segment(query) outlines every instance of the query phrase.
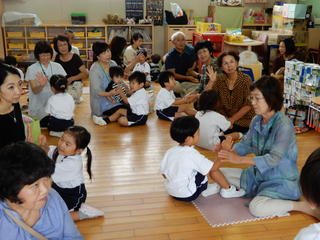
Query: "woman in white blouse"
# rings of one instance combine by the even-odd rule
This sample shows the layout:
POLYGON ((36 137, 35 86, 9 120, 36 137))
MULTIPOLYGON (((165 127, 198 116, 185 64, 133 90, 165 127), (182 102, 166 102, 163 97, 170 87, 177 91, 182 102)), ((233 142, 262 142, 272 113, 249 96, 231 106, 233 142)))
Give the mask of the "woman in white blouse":
POLYGON ((36 43, 34 51, 34 55, 37 60, 37 62, 28 67, 25 78, 25 80, 29 82, 29 114, 34 117, 40 119, 40 123, 41 127, 45 127, 47 125, 46 120, 46 115, 45 108, 48 100, 53 94, 50 88, 49 79, 54 74, 60 74, 66 77, 66 72, 60 64, 51 61, 53 54, 52 48, 48 42, 44 41, 40 41, 36 43))

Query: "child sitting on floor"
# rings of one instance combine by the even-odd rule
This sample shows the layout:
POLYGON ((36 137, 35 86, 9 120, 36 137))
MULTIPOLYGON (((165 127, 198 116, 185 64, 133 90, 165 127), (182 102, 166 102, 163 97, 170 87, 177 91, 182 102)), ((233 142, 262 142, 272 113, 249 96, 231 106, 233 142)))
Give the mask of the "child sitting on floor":
MULTIPOLYGON (((109 73, 111 80, 107 87, 105 91, 108 92, 110 92, 115 89, 118 88, 127 93, 128 89, 128 88, 124 81, 124 72, 122 68, 118 66, 113 66, 109 68, 109 73)), ((107 99, 111 102, 115 103, 116 102, 122 102, 120 94, 115 94, 117 95, 108 96, 107 99)))
POLYGON ((83 162, 81 154, 86 148, 87 158, 87 165, 86 167, 90 180, 92 176, 91 169, 92 155, 88 146, 91 136, 89 132, 84 128, 80 126, 72 126, 67 129, 59 140, 58 142, 58 146, 48 146, 44 135, 40 136, 40 145, 47 153, 50 158, 54 160, 55 164, 55 170, 52 176, 53 181, 52 186, 59 194, 65 202, 69 210, 73 220, 80 220, 102 216, 105 214, 102 211, 94 208, 84 203, 86 201, 87 193, 84 182, 83 169, 83 162))
POLYGON ((152 54, 151 57, 151 62, 148 64, 150 65, 150 69, 151 81, 158 81, 158 77, 160 73, 160 63, 159 65, 161 58, 162 57, 158 54, 152 54))
MULTIPOLYGON (((201 193, 203 196, 207 196, 220 192, 221 196, 225 198, 242 197, 246 192, 242 189, 238 189, 234 186, 229 184, 219 168, 220 164, 217 160, 215 164, 202 155, 193 147, 199 141, 199 121, 194 117, 190 116, 186 116, 175 119, 171 125, 170 132, 171 138, 180 144, 168 150, 162 160, 160 169, 161 173, 165 179, 165 186, 169 194, 175 199, 183 201, 194 201, 201 193), (207 173, 216 183, 214 184, 208 184, 207 173), (222 188, 220 191, 220 185, 222 188)), ((223 144, 227 148, 231 148, 232 142, 229 137, 223 144)))
POLYGON ((132 126, 145 125, 148 118, 149 108, 149 98, 144 88, 145 83, 146 81, 146 77, 144 73, 137 71, 132 73, 129 77, 130 89, 128 93, 132 95, 128 98, 125 93, 120 89, 118 89, 118 93, 119 93, 121 97, 123 102, 129 105, 128 109, 118 109, 115 113, 108 117, 103 118, 106 124, 117 121, 122 126, 132 126))
POLYGON ((142 48, 137 52, 137 56, 139 56, 138 61, 139 61, 135 66, 133 69, 133 72, 138 71, 139 71, 145 74, 146 78, 145 88, 147 88, 151 87, 151 81, 150 70, 150 66, 148 62, 146 61, 147 57, 147 52, 146 50, 142 48))
POLYGON ((50 83, 51 89, 54 95, 49 98, 45 110, 49 115, 45 117, 47 120, 47 127, 51 136, 61 137, 64 131, 70 126, 74 125, 73 115, 74 107, 75 109, 75 104, 74 100, 70 94, 66 92, 67 86, 67 80, 65 76, 61 75, 52 75, 50 79, 50 83))
POLYGON ((161 119, 171 121, 175 118, 188 115, 193 116, 197 113, 195 110, 189 107, 183 106, 174 106, 177 105, 185 104, 189 102, 189 98, 187 97, 176 99, 173 90, 175 85, 175 81, 174 74, 169 71, 161 72, 158 79, 161 87, 156 98, 155 104, 155 108, 157 116, 161 119))
MULTIPOLYGON (((319 181, 320 175, 320 148, 318 148, 309 156, 305 164, 302 169, 300 177, 300 183, 303 195, 304 195, 305 199, 309 202, 311 209, 319 209, 320 205, 320 200, 319 193, 320 185, 319 181)), ((295 240, 314 240, 319 239, 320 235, 320 223, 316 223, 302 229, 295 238, 295 240)))
MULTIPOLYGON (((222 115, 215 111, 219 105, 219 96, 217 92, 213 90, 209 90, 203 92, 200 96, 198 102, 198 111, 195 116, 200 122, 200 138, 197 146, 207 149, 212 150, 224 140, 226 135, 225 136, 223 132, 230 128, 232 124, 222 115)), ((228 134, 233 140, 239 140, 242 136, 242 134, 238 132, 235 132, 228 134)))

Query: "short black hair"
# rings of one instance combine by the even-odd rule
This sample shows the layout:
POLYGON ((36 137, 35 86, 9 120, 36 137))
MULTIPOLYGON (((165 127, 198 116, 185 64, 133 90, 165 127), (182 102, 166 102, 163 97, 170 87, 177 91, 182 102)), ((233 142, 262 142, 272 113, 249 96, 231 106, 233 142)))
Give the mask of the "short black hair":
POLYGON ((123 77, 124 75, 124 70, 119 66, 113 66, 109 68, 109 74, 112 80, 115 77, 123 77))
POLYGON ((305 164, 302 169, 300 177, 300 183, 302 192, 307 201, 314 204, 318 207, 320 207, 320 194, 319 196, 320 188, 320 181, 319 183, 320 175, 320 148, 317 148, 308 158, 305 164))
POLYGON ((139 71, 136 71, 132 73, 128 78, 129 82, 134 81, 135 81, 140 84, 140 83, 144 83, 145 85, 146 81, 146 77, 144 73, 139 71))
POLYGON ((142 34, 138 32, 134 32, 131 39, 130 43, 131 45, 135 42, 133 41, 137 41, 138 39, 142 39, 143 41, 143 37, 142 34))
POLYGON ((18 198, 18 194, 24 186, 29 185, 44 177, 51 177, 54 171, 55 166, 54 163, 40 147, 32 143, 26 142, 17 142, 3 147, 0 151, 0 201, 8 200, 14 203, 22 204, 22 200, 18 198))
POLYGON ((17 60, 15 56, 6 56, 4 60, 6 64, 13 66, 16 66, 17 64, 17 60))
POLYGON ((202 92, 199 98, 198 103, 198 111, 202 111, 204 113, 208 111, 209 110, 216 111, 217 107, 219 103, 219 95, 217 91, 213 90, 208 90, 203 92, 202 92))
POLYGON ((250 87, 250 90, 253 91, 254 89, 258 89, 263 95, 264 98, 271 110, 280 111, 283 105, 284 100, 279 81, 275 78, 270 76, 263 76, 252 84, 250 87))
POLYGON ((137 55, 142 54, 146 57, 147 57, 147 52, 144 48, 140 48, 137 52, 137 55))
POLYGON ((204 48, 208 49, 209 53, 212 54, 213 54, 214 50, 214 49, 211 42, 207 40, 202 40, 198 42, 197 42, 195 46, 194 45, 194 50, 197 55, 197 52, 202 49, 206 49, 204 48))
POLYGON ((55 74, 50 77, 50 86, 56 90, 56 91, 60 93, 64 93, 66 91, 68 82, 67 83, 67 78, 64 76, 59 74, 55 74))
POLYGON ((60 35, 59 35, 53 39, 54 49, 58 54, 60 54, 58 46, 58 41, 65 42, 67 42, 68 46, 68 51, 70 52, 72 48, 72 47, 69 40, 66 36, 60 35))
POLYGON ((53 54, 53 50, 51 46, 47 41, 41 40, 42 41, 38 41, 35 46, 34 50, 34 54, 35 58, 39 61, 39 55, 43 53, 50 53, 52 59, 53 54))
POLYGON ((159 83, 161 86, 161 87, 165 88, 165 83, 168 82, 169 82, 170 77, 174 77, 174 74, 172 72, 168 71, 164 71, 160 73, 158 79, 159 83))
POLYGON ((192 116, 185 116, 177 118, 172 122, 170 129, 170 134, 172 139, 177 142, 181 144, 185 142, 186 138, 190 136, 194 136, 198 129, 199 129, 199 124, 200 126, 199 120, 192 116))
POLYGON ((2 85, 9 74, 13 74, 19 76, 19 78, 21 77, 17 69, 10 65, 8 65, 4 63, 0 63, 0 86, 2 85))
POLYGON ((98 56, 102 53, 108 50, 109 49, 109 45, 107 43, 103 42, 94 42, 92 46, 92 50, 94 54, 93 59, 93 61, 97 61, 98 60, 97 57, 98 56))
POLYGON ((287 56, 295 53, 296 49, 294 41, 292 38, 287 38, 280 41, 283 42, 285 44, 286 50, 285 55, 287 56))
POLYGON ((157 64, 160 62, 161 58, 162 57, 158 54, 156 53, 151 55, 151 59, 152 63, 157 64))
POLYGON ((235 52, 231 51, 229 52, 225 52, 220 55, 219 56, 217 60, 217 64, 220 69, 222 66, 223 58, 227 56, 231 56, 234 57, 234 58, 238 63, 240 59, 238 54, 235 52))

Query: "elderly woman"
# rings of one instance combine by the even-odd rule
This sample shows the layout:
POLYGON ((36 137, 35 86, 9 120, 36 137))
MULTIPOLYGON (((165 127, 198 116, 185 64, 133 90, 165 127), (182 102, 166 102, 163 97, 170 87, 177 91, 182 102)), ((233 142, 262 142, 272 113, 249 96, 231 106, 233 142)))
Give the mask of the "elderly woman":
POLYGON ((80 57, 76 54, 70 51, 72 48, 68 38, 64 36, 59 35, 58 37, 54 38, 53 43, 54 41, 54 49, 57 53, 55 58, 55 62, 59 63, 63 67, 67 74, 67 78, 68 84, 67 92, 71 95, 76 103, 80 103, 82 100, 81 96, 83 87, 82 79, 88 78, 88 72, 80 57))
POLYGON ((237 70, 238 68, 239 57, 236 53, 232 52, 228 52, 226 53, 222 53, 218 58, 217 63, 222 72, 221 74, 217 74, 211 70, 209 77, 208 85, 212 86, 212 89, 217 91, 220 97, 221 105, 218 109, 218 112, 226 117, 233 125, 231 129, 226 131, 225 134, 236 132, 247 133, 249 125, 254 114, 248 98, 250 90, 249 90, 251 83, 250 77, 237 70))
POLYGON ((119 109, 125 107, 119 102, 114 103, 108 100, 107 98, 117 94, 115 89, 108 92, 105 91, 111 80, 109 73, 110 67, 118 65, 113 61, 111 59, 111 53, 108 45, 104 42, 95 42, 92 47, 94 55, 94 62, 91 67, 89 72, 90 84, 90 102, 92 118, 94 123, 98 125, 106 125, 106 123, 101 116, 105 115, 109 116, 116 112, 119 109))
POLYGON ((45 112, 45 108, 48 100, 53 94, 50 87, 49 81, 50 77, 54 74, 60 74, 66 77, 66 72, 60 64, 51 61, 53 55, 53 51, 49 43, 45 41, 40 41, 36 43, 34 51, 35 58, 37 59, 37 62, 29 66, 26 73, 25 80, 29 82, 29 114, 39 119, 41 127, 46 127, 48 122, 47 113, 45 112))
POLYGON ((199 86, 199 74, 193 71, 195 67, 196 63, 196 56, 194 50, 192 46, 186 44, 185 35, 183 32, 176 32, 171 36, 171 40, 175 47, 167 54, 165 61, 165 69, 174 73, 174 76, 177 81, 174 91, 182 95, 183 96, 196 90, 199 86))
POLYGON ((221 150, 218 155, 222 162, 228 162, 236 164, 249 164, 250 166, 244 170, 237 168, 226 168, 221 170, 229 181, 234 185, 239 186, 246 191, 246 197, 253 198, 249 205, 250 212, 255 216, 260 217, 264 217, 274 215, 283 215, 290 211, 303 211, 311 214, 310 209, 305 202, 296 202, 290 200, 298 200, 301 195, 299 185, 299 175, 297 167, 297 147, 295 133, 292 123, 280 110, 282 107, 283 99, 278 81, 272 77, 264 77, 255 82, 251 87, 251 93, 249 97, 254 110, 257 115, 252 121, 247 135, 229 151, 221 150), (254 154, 255 156, 247 156, 247 154, 254 154))
POLYGON ((83 239, 76 227, 64 202, 56 191, 51 188, 51 175, 54 171, 54 163, 41 148, 31 143, 23 142, 19 142, 8 145, 1 149, 0 154, 0 236, 8 240, 47 239, 61 239, 68 240, 83 239))
POLYGON ((4 146, 14 142, 20 141, 24 141, 26 137, 19 102, 22 91, 21 86, 20 87, 21 82, 19 72, 15 68, 5 64, 0 64, 0 130, 1 134, 0 139, 0 149, 4 146))

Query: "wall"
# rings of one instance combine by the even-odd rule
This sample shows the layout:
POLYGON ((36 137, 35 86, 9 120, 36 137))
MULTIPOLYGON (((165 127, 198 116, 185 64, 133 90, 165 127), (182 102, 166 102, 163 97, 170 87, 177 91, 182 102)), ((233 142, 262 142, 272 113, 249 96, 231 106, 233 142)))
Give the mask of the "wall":
MULTIPOLYGON (((3 0, 4 11, 16 11, 21 12, 34 13, 38 15, 44 24, 71 24, 70 13, 81 12, 87 13, 87 24, 103 24, 102 19, 108 14, 116 14, 121 17, 125 17, 125 0, 50 0, 3 0)), ((177 2, 182 8, 189 9, 193 9, 194 13, 194 16, 207 16, 207 7, 211 0, 197 0, 195 5, 195 1, 175 0, 173 1, 165 0, 165 9, 170 10, 170 2, 177 2)), ((155 50, 157 53, 164 54, 164 28, 158 25, 155 29, 155 50)))
POLYGON ((312 5, 312 15, 317 18, 320 18, 320 4, 319 0, 299 0, 299 3, 302 4, 312 5))

